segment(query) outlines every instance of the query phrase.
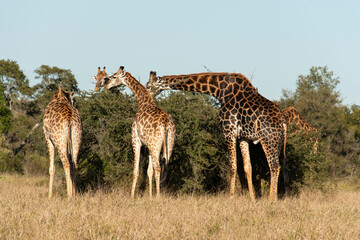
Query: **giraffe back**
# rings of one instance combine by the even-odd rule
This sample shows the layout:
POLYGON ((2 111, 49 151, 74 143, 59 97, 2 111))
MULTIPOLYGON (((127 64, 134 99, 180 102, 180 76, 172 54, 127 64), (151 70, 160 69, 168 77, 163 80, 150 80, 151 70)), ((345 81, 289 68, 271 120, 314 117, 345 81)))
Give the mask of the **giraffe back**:
POLYGON ((284 119, 279 106, 261 95, 258 91, 246 77, 239 73, 200 73, 184 75, 171 75, 158 77, 155 72, 150 72, 150 78, 147 87, 149 91, 155 94, 163 90, 171 89, 201 92, 213 96, 219 100, 221 104, 220 113, 219 113, 221 122, 226 133, 234 134, 239 137, 243 137, 255 140, 265 137, 271 132, 278 140, 283 134, 283 127, 284 119))
POLYGON ((57 148, 57 144, 60 144, 61 138, 62 140, 65 134, 68 138, 70 136, 69 133, 71 127, 74 132, 73 134, 81 139, 81 120, 80 115, 77 109, 72 105, 73 101, 73 93, 64 91, 60 87, 59 90, 56 92, 51 101, 45 109, 44 118, 44 124, 43 128, 46 135, 48 135, 57 148))

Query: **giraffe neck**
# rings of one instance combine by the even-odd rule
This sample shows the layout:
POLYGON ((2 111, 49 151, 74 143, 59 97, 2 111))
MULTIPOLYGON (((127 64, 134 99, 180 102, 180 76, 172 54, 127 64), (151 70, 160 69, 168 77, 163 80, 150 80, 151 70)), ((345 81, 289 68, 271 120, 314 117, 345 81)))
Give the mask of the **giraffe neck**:
POLYGON ((243 94, 248 95, 258 91, 252 86, 250 81, 246 77, 241 74, 231 73, 233 74, 225 73, 198 73, 200 74, 178 75, 172 75, 159 77, 168 87, 172 89, 189 91, 198 92, 210 95, 218 99, 222 103, 228 102, 228 98, 232 97, 234 93, 239 94, 243 94))
POLYGON ((283 110, 284 116, 285 116, 285 120, 287 124, 293 124, 298 127, 298 128, 307 132, 317 132, 317 129, 312 126, 306 121, 302 118, 298 111, 294 107, 290 107, 288 108, 283 110))
POLYGON ((125 80, 126 84, 133 93, 138 103, 139 108, 146 105, 150 103, 155 103, 153 99, 150 94, 143 85, 138 82, 131 74, 127 72, 126 75, 125 80))
POLYGON ((57 93, 53 95, 55 96, 53 96, 51 101, 62 102, 70 103, 68 102, 70 102, 68 98, 62 90, 60 90, 56 92, 57 93))

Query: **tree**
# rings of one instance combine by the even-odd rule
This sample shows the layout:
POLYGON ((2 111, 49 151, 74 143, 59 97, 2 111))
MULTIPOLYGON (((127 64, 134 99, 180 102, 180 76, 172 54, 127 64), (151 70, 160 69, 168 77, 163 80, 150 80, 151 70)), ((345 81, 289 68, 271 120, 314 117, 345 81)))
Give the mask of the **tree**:
POLYGON ((41 109, 44 109, 51 99, 53 95, 57 90, 60 85, 64 90, 78 92, 79 90, 75 76, 71 72, 71 70, 66 69, 62 69, 55 66, 51 67, 47 65, 42 65, 34 71, 37 74, 34 79, 41 79, 41 83, 34 86, 34 93, 38 103, 41 109))
MULTIPOLYGON (((95 187, 99 184, 103 184, 107 186, 112 186, 116 184, 120 184, 124 186, 130 186, 131 182, 132 174, 133 152, 131 142, 131 125, 135 116, 137 105, 136 101, 133 97, 123 93, 123 88, 119 93, 118 90, 110 91, 103 91, 96 93, 81 92, 79 97, 76 100, 76 106, 81 114, 83 126, 83 137, 79 157, 79 187, 82 188, 90 186, 95 187)), ((145 160, 142 155, 141 162, 142 166, 145 160)))
POLYGON ((12 114, 9 108, 8 109, 5 102, 5 98, 3 88, 1 82, 0 85, 0 130, 2 134, 6 133, 10 130, 12 126, 12 122, 11 120, 12 114))
POLYGON ((345 123, 344 108, 341 104, 342 100, 339 92, 336 88, 339 83, 339 78, 334 76, 333 72, 328 70, 328 67, 324 67, 311 67, 309 75, 299 75, 297 82, 297 87, 294 93, 288 91, 284 91, 280 103, 281 108, 293 106, 297 109, 302 117, 317 129, 320 137, 320 152, 315 156, 304 152, 306 148, 306 142, 309 138, 301 138, 304 140, 299 141, 299 135, 294 139, 289 139, 287 149, 289 153, 289 158, 297 169, 302 169, 301 176, 298 180, 301 183, 311 183, 317 178, 324 179, 324 177, 332 178, 346 175, 346 169, 351 157, 358 154, 353 152, 347 147, 350 143, 352 149, 357 151, 354 131, 351 133, 348 128, 343 127, 345 123), (291 160, 290 156, 294 157, 291 160))
POLYGON ((186 193, 211 192, 215 192, 223 190, 228 186, 228 182, 230 170, 227 151, 218 115, 218 108, 214 99, 210 96, 191 92, 172 92, 166 97, 162 97, 157 100, 160 107, 161 107, 172 116, 176 127, 176 137, 174 149, 169 165, 168 184, 168 189, 175 191, 186 193))
POLYGON ((0 60, 0 80, 4 91, 6 102, 12 112, 13 110, 13 103, 18 100, 19 97, 23 97, 30 96, 33 90, 29 86, 29 81, 26 77, 22 70, 20 70, 19 66, 16 61, 8 60, 4 60, 0 60))

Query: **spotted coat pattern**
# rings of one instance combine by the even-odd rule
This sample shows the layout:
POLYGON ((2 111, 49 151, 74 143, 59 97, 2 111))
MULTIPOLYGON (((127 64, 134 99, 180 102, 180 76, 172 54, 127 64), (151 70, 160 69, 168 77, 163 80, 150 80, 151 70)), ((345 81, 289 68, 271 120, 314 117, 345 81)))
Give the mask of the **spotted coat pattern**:
POLYGON ((60 86, 57 92, 56 92, 51 101, 45 109, 43 124, 44 133, 50 157, 50 163, 49 172, 50 176, 49 189, 49 198, 53 197, 52 196, 53 181, 55 172, 54 157, 55 148, 57 149, 64 168, 67 186, 67 194, 69 198, 74 197, 76 190, 77 161, 82 135, 82 125, 80 115, 77 109, 72 105, 73 99, 73 92, 69 92, 63 91, 60 86))
POLYGON ((157 77, 155 72, 150 72, 150 78, 146 88, 155 95, 163 90, 173 89, 198 92, 210 95, 218 99, 221 104, 219 115, 230 157, 231 170, 230 189, 230 195, 233 196, 235 191, 235 183, 237 167, 236 154, 236 140, 240 139, 240 147, 244 162, 244 168, 248 182, 250 197, 255 200, 254 188, 252 182, 252 171, 249 152, 249 141, 256 143, 260 142, 265 153, 270 169, 271 179, 269 200, 276 200, 277 196, 278 178, 280 170, 279 157, 280 151, 286 132, 286 127, 283 115, 279 107, 258 93, 258 91, 244 75, 236 73, 203 73, 183 75, 173 75, 157 77))
POLYGON ((127 85, 133 93, 138 103, 138 110, 134 121, 132 125, 132 144, 134 152, 134 160, 133 181, 131 195, 133 197, 135 196, 135 192, 137 180, 139 173, 140 149, 143 144, 147 146, 150 152, 148 169, 147 172, 149 180, 149 196, 152 197, 152 186, 153 172, 155 171, 156 192, 156 196, 160 197, 160 176, 161 170, 159 160, 160 153, 163 146, 163 153, 165 160, 165 164, 163 171, 166 175, 166 168, 172 153, 175 139, 176 129, 172 117, 163 110, 159 108, 150 94, 130 73, 125 71, 123 67, 120 67, 116 73, 109 77, 99 78, 97 86, 103 86, 108 89, 121 85, 127 85))

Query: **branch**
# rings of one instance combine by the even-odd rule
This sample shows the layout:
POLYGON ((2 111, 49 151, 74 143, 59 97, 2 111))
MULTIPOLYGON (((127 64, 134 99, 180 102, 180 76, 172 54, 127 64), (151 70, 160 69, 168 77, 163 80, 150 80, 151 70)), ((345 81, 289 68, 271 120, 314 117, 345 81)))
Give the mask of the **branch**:
POLYGON ((15 149, 13 151, 14 156, 18 154, 27 143, 32 134, 40 125, 39 121, 38 123, 36 123, 30 131, 29 133, 23 142, 15 149))

